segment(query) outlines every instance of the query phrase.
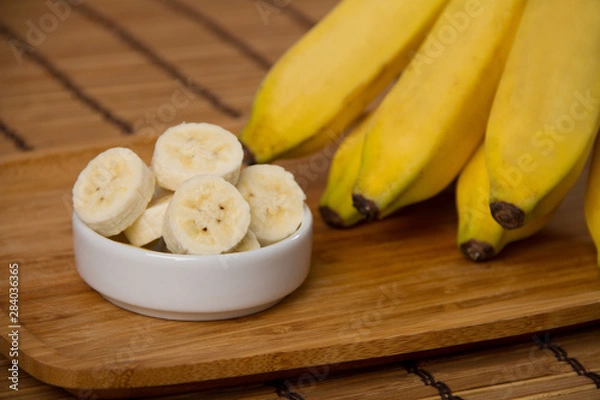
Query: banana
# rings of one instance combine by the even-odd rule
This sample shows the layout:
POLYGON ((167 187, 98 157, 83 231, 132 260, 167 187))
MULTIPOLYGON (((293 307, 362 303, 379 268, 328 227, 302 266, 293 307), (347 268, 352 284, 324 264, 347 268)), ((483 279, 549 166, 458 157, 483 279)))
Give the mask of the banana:
POLYGON ((323 220, 330 226, 337 228, 343 228, 350 227, 364 220, 364 216, 352 205, 352 191, 359 169, 363 144, 365 136, 372 118, 372 113, 361 121, 344 139, 337 150, 331 162, 326 187, 319 201, 319 211, 323 220))
POLYGON ((234 185, 236 185, 243 158, 243 149, 236 136, 219 126, 206 123, 183 123, 167 129, 158 139, 156 143, 151 163, 151 167, 156 177, 157 183, 164 188, 175 191, 182 182, 198 174, 208 174, 220 176, 234 185))
POLYGON ((230 251, 231 253, 248 251, 258 249, 261 247, 257 239, 255 234, 250 230, 248 231, 242 240, 230 251))
POLYGON ((490 193, 490 207, 493 217, 506 229, 518 228, 540 215, 546 214, 574 183, 575 179, 564 179, 568 175, 576 175, 575 170, 582 168, 600 124, 600 0, 529 0, 494 101, 486 133, 486 161, 491 184, 490 193))
POLYGON ((597 138, 590 169, 588 177, 585 197, 584 208, 587 225, 597 249, 597 262, 600 267, 600 142, 597 138))
POLYGON ((249 164, 268 162, 298 146, 304 147, 303 153, 314 150, 332 135, 340 136, 351 123, 376 96, 403 70, 447 0, 397 0, 391 1, 343 0, 323 19, 297 43, 285 53, 266 76, 256 96, 249 122, 240 134, 240 139, 245 147, 245 162, 249 164))
POLYGON ((151 171, 141 159, 131 150, 126 148, 116 147, 102 152, 89 162, 79 175, 72 189, 74 211, 80 219, 96 232, 107 237, 117 235, 134 222, 143 212, 152 197, 155 186, 155 179, 151 171))
POLYGON ((374 113, 372 124, 365 137, 358 176, 353 191, 353 204, 368 219, 382 218, 404 206, 424 200, 437 194, 450 184, 481 142, 496 89, 525 4, 523 0, 498 1, 482 0, 475 9, 471 0, 452 0, 434 26, 416 55, 397 82, 374 113), (461 24, 451 24, 452 19, 460 19, 461 24))
POLYGON ((507 244, 532 236, 544 227, 553 215, 553 211, 533 220, 523 227, 512 230, 507 230, 501 227, 492 217, 489 210, 489 192, 490 184, 485 163, 485 151, 482 144, 472 158, 459 175, 456 188, 456 203, 458 218, 458 228, 457 239, 459 248, 466 257, 477 262, 487 260, 497 255, 507 244))
POLYGON ((172 193, 168 192, 170 194, 161 195, 157 196, 155 195, 141 215, 135 221, 135 222, 125 229, 124 233, 130 243, 136 246, 143 246, 161 237, 162 233, 163 220, 169 203, 172 197, 172 193))
POLYGON ((295 180, 293 175, 278 165, 263 164, 265 165, 253 165, 242 170, 236 187, 250 206, 251 218, 250 229, 255 235, 261 246, 265 246, 284 239, 296 231, 303 219, 305 194, 295 180))
POLYGON ((211 175, 197 175, 180 184, 173 196, 167 208, 163 223, 162 235, 167 247, 171 252, 179 254, 219 254, 231 250, 243 239, 247 232, 250 224, 250 208, 248 204, 233 185, 219 176, 211 175))

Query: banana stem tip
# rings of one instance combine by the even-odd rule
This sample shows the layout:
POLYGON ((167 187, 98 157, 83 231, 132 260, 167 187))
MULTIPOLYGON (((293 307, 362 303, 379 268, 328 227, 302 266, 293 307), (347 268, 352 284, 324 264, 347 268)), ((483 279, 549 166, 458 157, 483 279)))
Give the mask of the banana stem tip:
POLYGON ((515 229, 523 226, 525 218, 525 213, 518 207, 513 204, 501 201, 497 201, 490 203, 490 210, 493 217, 504 229, 515 229))
POLYGON ((343 220, 340 215, 329 207, 325 206, 320 206, 319 209, 320 214, 324 222, 331 227, 338 229, 346 227, 343 220))
POLYGON ((374 201, 370 200, 359 194, 352 194, 353 205, 361 214, 365 216, 366 220, 369 221, 376 219, 379 215, 379 210, 377 205, 374 201))
POLYGON ((460 244, 460 251, 468 258, 473 261, 477 262, 481 262, 489 259, 495 255, 495 251, 492 245, 488 243, 483 241, 479 241, 475 239, 472 239, 460 244))

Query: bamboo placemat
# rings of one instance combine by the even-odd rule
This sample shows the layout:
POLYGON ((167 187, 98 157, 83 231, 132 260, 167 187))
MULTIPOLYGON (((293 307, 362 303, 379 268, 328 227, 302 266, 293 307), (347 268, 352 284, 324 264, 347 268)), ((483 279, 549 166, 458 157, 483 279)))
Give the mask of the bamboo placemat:
POLYGON ((195 2, 187 0, 164 1, 160 0, 52 1, 27 0, 0 3, 0 103, 0 155, 86 143, 133 134, 160 134, 167 126, 180 121, 210 121, 237 132, 245 122, 256 90, 262 78, 274 61, 332 7, 336 1, 304 1, 299 4, 284 0, 236 0, 195 2))
MULTIPOLYGON (((127 0, 81 0, 61 1, 24 0, 17 2, 0 2, 0 129, 0 158, 21 158, 32 152, 53 152, 61 149, 115 141, 130 135, 158 135, 169 125, 183 121, 209 120, 237 133, 247 119, 255 91, 265 73, 281 54, 334 6, 337 0, 127 0)), ((335 373, 324 367, 300 372, 294 376, 238 388, 198 393, 196 398, 225 399, 330 399, 395 398, 399 392, 408 399, 507 399, 591 399, 600 398, 598 375, 600 368, 600 327, 594 326, 548 338, 542 333, 513 345, 505 345, 436 358, 426 357, 414 361, 335 373)), ((27 398, 60 398, 73 397, 62 390, 49 387, 24 375, 20 394, 27 398)), ((3 384, 0 395, 12 395, 3 384)))
MULTIPOLYGON (((202 390, 192 386, 164 389, 172 394, 151 393, 154 399, 173 400, 192 398, 202 400, 270 400, 281 399, 300 400, 398 399, 423 400, 495 400, 508 399, 531 400, 592 400, 600 398, 600 349, 598 342, 600 327, 595 326, 552 335, 542 333, 523 338, 516 344, 490 344, 481 350, 473 350, 440 357, 427 357, 417 360, 398 363, 390 362, 382 365, 359 368, 344 372, 337 372, 326 366, 304 370, 294 375, 268 381, 202 390)), ((87 398, 87 392, 70 393, 59 388, 48 386, 25 374, 21 379, 19 395, 26 399, 44 399, 53 400, 77 398, 87 398)), ((8 368, 8 361, 0 357, 0 368, 8 368)))

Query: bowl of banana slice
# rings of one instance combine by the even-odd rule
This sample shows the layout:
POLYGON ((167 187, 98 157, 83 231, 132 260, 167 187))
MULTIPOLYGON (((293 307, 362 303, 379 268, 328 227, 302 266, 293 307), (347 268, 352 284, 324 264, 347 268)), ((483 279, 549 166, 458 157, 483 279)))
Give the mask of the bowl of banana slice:
POLYGON ((291 173, 279 166, 266 164, 242 167, 243 150, 236 137, 221 127, 205 123, 184 123, 167 129, 158 139, 150 166, 129 149, 121 147, 109 149, 97 155, 80 173, 73 187, 73 245, 76 268, 82 279, 108 301, 124 309, 148 316, 176 320, 198 321, 236 318, 268 309, 298 288, 308 276, 311 262, 313 217, 305 201, 305 195, 291 173))

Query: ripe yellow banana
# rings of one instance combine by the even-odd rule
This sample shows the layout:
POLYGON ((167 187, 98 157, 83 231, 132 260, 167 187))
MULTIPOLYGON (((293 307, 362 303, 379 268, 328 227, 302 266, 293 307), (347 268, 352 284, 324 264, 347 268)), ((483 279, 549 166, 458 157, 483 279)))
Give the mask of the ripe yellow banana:
POLYGON ((596 140, 596 143, 588 178, 585 199, 585 206, 584 206, 586 221, 591 234, 597 249, 598 264, 600 267, 600 140, 596 140))
POLYGON ((525 4, 524 0, 482 0, 477 3, 467 0, 452 0, 434 26, 417 54, 375 112, 371 128, 365 137, 359 174, 353 192, 354 205, 369 219, 380 218, 406 205, 427 199, 443 190, 457 175, 481 141, 495 92, 525 4), (451 24, 451 20, 461 20, 460 24, 451 24))
POLYGON ((448 0, 396 0, 382 1, 360 0, 344 0, 285 54, 266 76, 256 96, 249 122, 239 136, 246 150, 245 163, 267 162, 300 145, 310 152, 332 133, 339 136, 362 112, 369 103, 403 70, 445 4, 448 0))
POLYGON ((568 175, 578 175, 575 170, 582 168, 600 124, 600 0, 530 0, 526 8, 494 102, 486 134, 486 160, 491 182, 490 207, 494 218, 506 229, 517 228, 540 215, 546 214, 574 183, 576 179, 564 179, 568 175))
POLYGON ((456 204, 458 216, 458 228, 457 239, 459 248, 464 255, 473 261, 485 261, 495 256, 509 243, 529 237, 541 230, 553 216, 554 211, 533 220, 523 227, 512 230, 507 230, 501 227, 491 216, 489 208, 489 194, 490 184, 485 163, 485 153, 484 148, 482 144, 459 175, 456 190, 456 204))
POLYGON ((359 170, 363 143, 371 119, 372 113, 361 121, 343 140, 336 152, 331 163, 326 187, 320 199, 319 206, 320 213, 324 221, 329 225, 336 228, 344 228, 352 226, 365 219, 352 204, 352 190, 359 170))

